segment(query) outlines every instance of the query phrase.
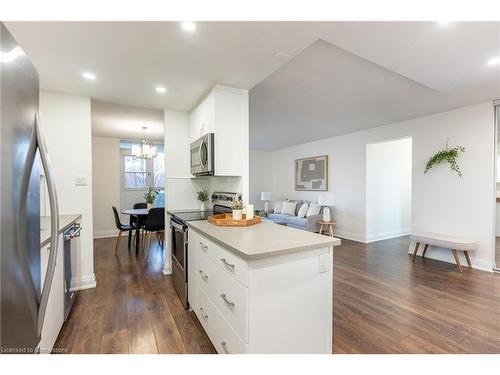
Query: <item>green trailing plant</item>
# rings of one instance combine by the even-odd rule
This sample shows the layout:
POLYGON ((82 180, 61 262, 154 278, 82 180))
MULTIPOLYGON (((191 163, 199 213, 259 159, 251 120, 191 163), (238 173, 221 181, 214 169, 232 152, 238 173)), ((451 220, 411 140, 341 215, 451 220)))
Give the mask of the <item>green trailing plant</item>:
POLYGON ((202 202, 205 202, 209 200, 209 195, 207 191, 206 190, 202 190, 197 192, 197 199, 202 202))
POLYGON ((242 201, 238 198, 237 198, 232 202, 231 206, 233 210, 241 210, 243 209, 243 205, 242 201))
POLYGON ((148 187, 148 189, 146 193, 144 193, 144 197, 147 204, 153 204, 156 197, 159 192, 152 187, 148 187))
POLYGON ((452 148, 448 148, 448 143, 447 141, 445 148, 437 153, 429 159, 427 163, 425 168, 424 173, 426 173, 432 168, 436 165, 446 162, 450 164, 450 169, 456 172, 462 178, 462 173, 457 161, 457 159, 461 153, 465 152, 465 147, 461 146, 456 146, 452 148))

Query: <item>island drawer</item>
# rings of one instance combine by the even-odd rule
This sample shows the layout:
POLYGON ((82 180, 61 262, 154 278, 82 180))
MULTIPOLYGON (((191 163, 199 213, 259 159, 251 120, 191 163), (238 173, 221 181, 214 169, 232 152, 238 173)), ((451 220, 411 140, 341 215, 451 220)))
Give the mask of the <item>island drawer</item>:
POLYGON ((198 287, 197 290, 197 297, 198 305, 195 312, 201 323, 211 340, 218 353, 223 354, 242 354, 247 352, 247 346, 225 320, 221 313, 219 312, 210 299, 202 289, 198 287))
POLYGON ((210 299, 237 333, 243 341, 248 342, 248 289, 239 282, 219 266, 201 250, 196 253, 196 266, 194 278, 197 287, 204 291, 210 299))
POLYGON ((217 271, 221 272, 216 266, 213 262, 208 256, 203 253, 199 253, 195 256, 197 257, 195 274, 196 284, 200 286, 208 295, 215 295, 215 290, 214 283, 216 282, 215 273, 217 271))
POLYGON ((217 251, 213 242, 207 239, 195 231, 190 229, 189 234, 188 242, 189 244, 189 248, 195 250, 208 255, 210 257, 215 259, 217 251))
POLYGON ((201 250, 200 252, 205 254, 217 264, 221 268, 238 280, 242 284, 248 288, 248 265, 243 259, 235 255, 235 254, 200 234, 192 230, 189 235, 190 237, 190 244, 197 250, 201 250))
POLYGON ((239 282, 248 288, 248 266, 246 262, 242 259, 231 252, 218 245, 215 245, 215 251, 210 254, 215 263, 217 264, 229 274, 232 276, 239 282))
POLYGON ((213 273, 213 277, 209 286, 209 297, 227 321, 238 334, 244 342, 248 342, 248 289, 241 284, 234 278, 214 264, 213 273))

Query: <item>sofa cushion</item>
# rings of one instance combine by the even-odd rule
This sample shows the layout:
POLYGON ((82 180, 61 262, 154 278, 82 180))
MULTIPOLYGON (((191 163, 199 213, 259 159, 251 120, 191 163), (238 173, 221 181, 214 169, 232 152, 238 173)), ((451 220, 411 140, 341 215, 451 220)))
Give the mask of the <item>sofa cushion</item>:
POLYGON ((286 216, 286 221, 287 225, 290 225, 298 227, 305 228, 307 224, 307 218, 300 218, 297 216, 286 216))
POLYGON ((290 216, 278 213, 268 214, 268 219, 274 222, 279 223, 284 223, 286 222, 286 218, 290 216))
POLYGON ((304 202, 305 201, 299 200, 291 200, 291 202, 296 202, 295 211, 294 215, 297 216, 298 216, 298 212, 300 208, 304 202))
POLYGON ((297 216, 300 218, 304 218, 306 216, 308 209, 308 205, 305 201, 301 206, 298 212, 297 216))
POLYGON ((276 201, 274 206, 274 210, 273 212, 278 214, 281 213, 283 205, 283 201, 276 201))
POLYGON ((283 202, 283 208, 281 212, 283 214, 291 215, 295 215, 296 214, 296 210, 297 202, 288 201, 284 201, 286 202, 283 202))
POLYGON ((321 207, 316 203, 310 203, 306 216, 307 217, 314 216, 312 215, 317 215, 320 213, 321 207))

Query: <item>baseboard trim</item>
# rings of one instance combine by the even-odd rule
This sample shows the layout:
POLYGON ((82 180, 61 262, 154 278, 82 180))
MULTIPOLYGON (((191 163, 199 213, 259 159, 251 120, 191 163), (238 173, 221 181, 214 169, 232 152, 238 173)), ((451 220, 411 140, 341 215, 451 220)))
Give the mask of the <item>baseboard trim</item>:
POLYGON ((362 242, 363 243, 365 242, 363 236, 360 235, 355 233, 347 232, 339 230, 335 230, 334 233, 334 237, 337 237, 346 239, 358 242, 362 242))
MULTIPOLYGON (((95 232, 93 236, 94 239, 99 239, 106 238, 117 237, 119 233, 119 231, 101 231, 99 232, 95 232)), ((128 236, 128 232, 125 232, 121 235, 124 236, 128 236)))
POLYGON ((82 290, 95 288, 97 284, 95 276, 95 274, 91 274, 93 275, 89 275, 83 276, 79 278, 72 278, 71 283, 70 289, 73 291, 77 291, 82 290))
MULTIPOLYGON (((455 265, 456 263, 451 252, 451 250, 429 246, 428 251, 426 254, 426 259, 431 259, 441 261, 455 265)), ((472 268, 478 270, 484 271, 492 273, 494 268, 492 262, 484 259, 475 258, 471 258, 472 268)), ((462 251, 458 251, 458 253, 462 267, 467 267, 466 261, 462 251)), ((415 244, 411 243, 408 253, 413 254, 415 244)), ((417 256, 421 257, 421 253, 423 248, 421 245, 417 256)))
POLYGON ((366 238, 365 243, 369 243, 379 241, 395 238, 396 238, 408 235, 412 232, 410 228, 404 228, 404 229, 382 233, 381 234, 367 235, 366 238))

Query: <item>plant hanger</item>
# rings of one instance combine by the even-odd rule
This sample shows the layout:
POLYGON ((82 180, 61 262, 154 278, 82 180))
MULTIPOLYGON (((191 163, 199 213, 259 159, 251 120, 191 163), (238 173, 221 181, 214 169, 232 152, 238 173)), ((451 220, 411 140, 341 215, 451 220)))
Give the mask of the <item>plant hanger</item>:
POLYGON ((451 170, 456 172, 462 178, 462 172, 458 163, 457 159, 461 153, 465 152, 465 147, 461 146, 456 146, 452 148, 449 148, 449 138, 447 138, 445 148, 439 151, 429 159, 427 163, 425 168, 424 173, 426 173, 435 166, 444 163, 449 163, 451 170))

